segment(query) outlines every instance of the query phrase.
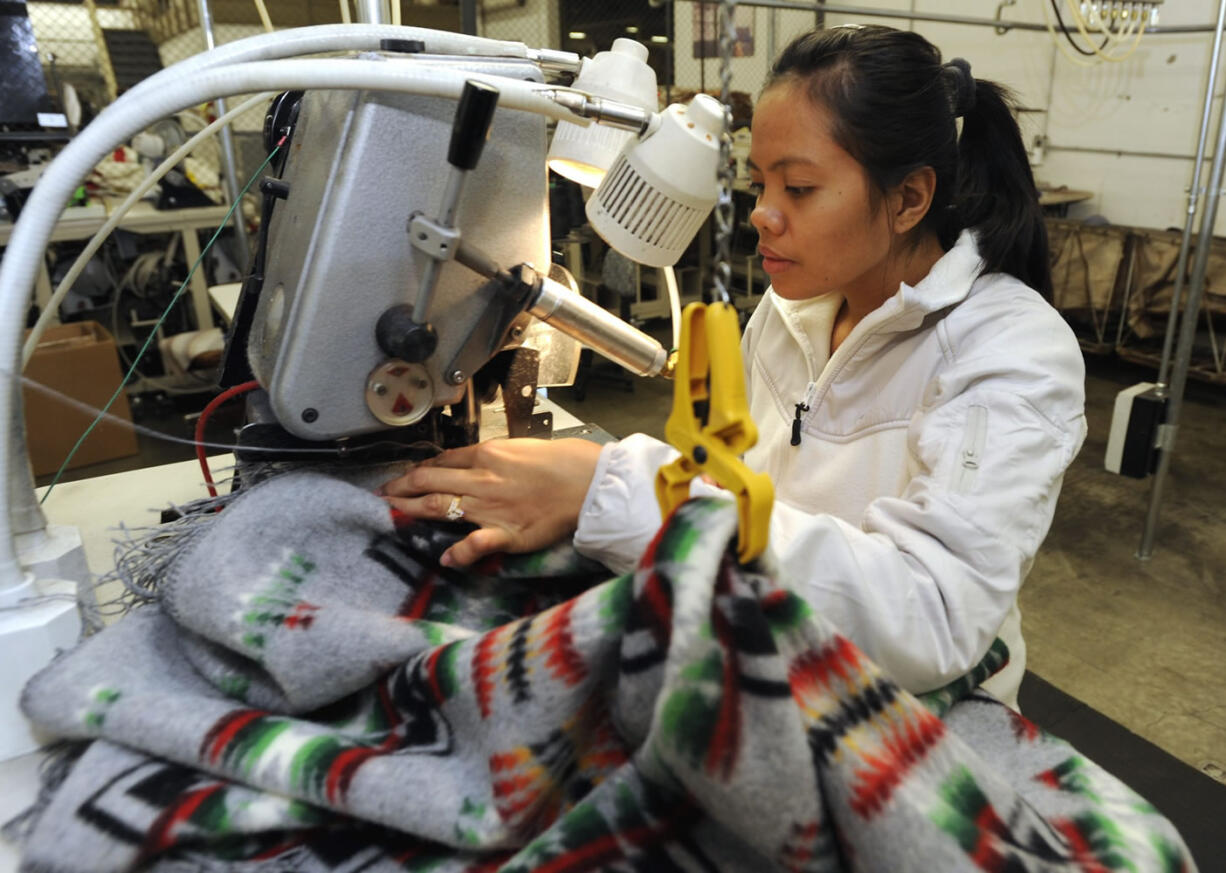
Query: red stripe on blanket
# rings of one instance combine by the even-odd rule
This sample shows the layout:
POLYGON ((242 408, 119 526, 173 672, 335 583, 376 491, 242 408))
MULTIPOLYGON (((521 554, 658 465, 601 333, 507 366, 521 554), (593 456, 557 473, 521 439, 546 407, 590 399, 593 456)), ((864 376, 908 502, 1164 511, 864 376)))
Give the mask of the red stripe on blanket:
POLYGON ((1059 778, 1054 769, 1050 769, 1040 773, 1034 778, 1047 786, 1057 790, 1061 789, 1059 778))
POLYGON ((537 776, 531 773, 522 773, 507 777, 493 780, 492 787, 495 797, 499 798, 509 796, 517 792, 531 788, 537 780, 537 776))
POLYGON ((910 769, 920 762, 945 733, 944 722, 925 710, 915 710, 910 713, 912 719, 903 726, 882 724, 880 719, 873 722, 882 734, 883 752, 879 754, 861 753, 866 766, 856 770, 854 774, 855 785, 850 805, 857 814, 867 819, 879 812, 891 797, 892 793, 910 769))
POLYGON ((583 871, 596 869, 605 862, 622 857, 623 853, 620 847, 622 840, 639 846, 648 838, 659 835, 659 831, 649 826, 622 832, 618 835, 607 835, 590 842, 535 868, 534 873, 579 873, 583 871))
POLYGON ((836 635, 828 644, 815 651, 806 652, 794 660, 789 667, 789 683, 792 689, 794 700, 807 712, 807 700, 817 694, 829 691, 832 676, 836 676, 845 683, 849 683, 853 674, 862 672, 861 653, 848 639, 836 635))
POLYGON ((455 643, 451 643, 443 646, 437 647, 430 653, 426 660, 425 667, 427 682, 437 704, 443 704, 446 698, 439 682, 438 667, 438 662, 443 653, 455 643))
POLYGON ((249 709, 232 711, 217 721, 209 730, 202 741, 199 756, 216 765, 228 745, 242 728, 259 718, 269 715, 268 711, 249 709))
POLYGON ((546 624, 544 639, 544 646, 548 652, 546 667, 554 677, 570 686, 576 685, 587 676, 586 665, 574 645, 570 621, 573 610, 577 601, 572 599, 551 611, 546 624))
POLYGON ((407 527, 414 523, 416 519, 389 504, 388 508, 393 527, 397 530, 407 527))
POLYGON ((672 607, 665 592, 663 583, 658 573, 653 570, 648 576, 642 588, 641 599, 650 609, 649 615, 654 621, 648 622, 649 628, 657 644, 662 648, 666 648, 670 641, 670 627, 672 616, 672 607))
POLYGON ((998 842, 997 837, 1006 833, 1003 823, 990 803, 985 803, 975 817, 975 823, 980 835, 970 856, 978 868, 991 871, 1003 870, 1005 859, 997 848, 998 842))
POLYGON ((494 665, 495 659, 494 650, 498 643, 500 635, 507 626, 504 625, 483 635, 477 644, 472 663, 472 679, 480 711, 483 719, 490 716, 492 709, 492 699, 494 687, 494 665))
POLYGON ((425 615, 436 588, 436 576, 432 573, 428 573, 423 581, 417 588, 411 596, 406 607, 402 609, 400 617, 407 620, 415 620, 420 619, 425 615))
POLYGON ((303 835, 277 844, 267 849, 252 855, 249 860, 254 861, 270 860, 285 852, 305 844, 307 837, 303 835))
MULTIPOLYGON (((717 775, 726 781, 730 779, 737 760, 741 739, 741 709, 738 679, 739 669, 735 642, 730 624, 719 606, 712 603, 711 614, 716 638, 720 642, 723 654, 721 700, 705 763, 708 772, 717 775)), ((721 569, 716 588, 716 595, 725 594, 730 590, 726 564, 721 569)))
POLYGON ((1069 842, 1071 851, 1071 860, 1076 862, 1084 873, 1111 873, 1095 856, 1093 847, 1075 821, 1066 820, 1055 820, 1053 824, 1057 831, 1063 835, 1069 842))
POLYGON ((378 750, 364 747, 345 750, 336 756, 328 769, 325 788, 326 796, 329 802, 336 803, 343 799, 348 790, 353 777, 359 767, 370 758, 380 754, 378 750))
POLYGON ((381 709, 386 720, 388 733, 380 747, 383 751, 389 749, 400 743, 400 736, 394 729, 400 725, 403 719, 392 698, 386 684, 381 682, 377 684, 376 689, 381 709))
POLYGON ((203 788, 188 792, 159 815, 147 832, 146 839, 140 854, 143 859, 163 852, 174 844, 174 831, 182 823, 188 821, 205 801, 223 787, 223 783, 218 782, 203 788))
POLYGON ((1010 720, 1013 730, 1015 736, 1019 741, 1024 740, 1030 742, 1037 740, 1041 734, 1041 729, 1035 724, 1020 714, 1006 707, 1006 712, 1010 720))

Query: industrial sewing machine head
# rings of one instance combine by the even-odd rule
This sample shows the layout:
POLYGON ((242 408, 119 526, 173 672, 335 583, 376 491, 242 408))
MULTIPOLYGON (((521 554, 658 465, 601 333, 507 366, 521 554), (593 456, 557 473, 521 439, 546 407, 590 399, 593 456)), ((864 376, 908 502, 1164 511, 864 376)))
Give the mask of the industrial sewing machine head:
MULTIPOLYGON (((657 375, 667 368, 667 354, 659 343, 580 296, 565 270, 550 263, 546 119, 539 114, 498 107, 499 79, 544 83, 541 65, 529 59, 380 53, 384 63, 454 69, 469 77, 459 104, 450 99, 406 93, 328 90, 283 93, 272 103, 264 130, 268 148, 280 147, 262 184, 263 217, 254 268, 243 288, 223 368, 223 385, 255 377, 266 393, 254 402, 255 420, 243 433, 243 445, 267 448, 328 444, 343 454, 380 447, 453 446, 477 441, 481 406, 500 392, 510 435, 548 435, 548 417, 532 415, 537 387, 573 382, 581 341, 641 375, 657 375)), ((646 191, 628 207, 595 197, 606 223, 632 226, 650 245, 631 254, 642 261, 678 257, 710 205, 674 203, 646 191), (660 238, 686 233, 687 237, 667 249, 660 238), (640 214, 643 205, 652 205, 654 216, 640 214)), ((624 127, 648 129, 655 108, 605 104, 601 111, 624 127)), ((704 105, 701 132, 710 143, 713 111, 704 105)), ((621 175, 642 186, 632 164, 621 175)), ((682 119, 681 128, 693 131, 695 121, 682 119)), ((669 135, 656 135, 667 151, 669 135)))

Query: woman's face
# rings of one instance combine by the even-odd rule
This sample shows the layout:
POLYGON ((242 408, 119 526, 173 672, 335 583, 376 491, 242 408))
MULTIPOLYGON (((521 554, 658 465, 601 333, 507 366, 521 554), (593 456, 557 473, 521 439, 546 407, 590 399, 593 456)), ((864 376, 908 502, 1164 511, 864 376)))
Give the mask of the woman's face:
POLYGON ((879 298, 883 290, 892 235, 888 222, 888 210, 870 200, 870 182, 864 168, 831 138, 828 112, 808 97, 802 84, 786 80, 766 90, 754 109, 749 169, 758 196, 750 221, 758 231, 764 271, 770 276, 776 294, 797 301, 837 290, 850 300, 879 298))

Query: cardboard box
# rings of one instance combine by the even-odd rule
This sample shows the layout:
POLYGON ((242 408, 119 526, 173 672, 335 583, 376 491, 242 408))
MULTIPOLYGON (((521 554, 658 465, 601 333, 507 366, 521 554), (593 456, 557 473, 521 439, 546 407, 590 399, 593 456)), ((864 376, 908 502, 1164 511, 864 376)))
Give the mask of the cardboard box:
MULTIPOLYGON (((121 383, 122 374, 114 341, 102 325, 95 322, 77 322, 50 327, 43 336, 24 373, 28 378, 96 409, 103 407, 121 383)), ((56 472, 76 442, 89 426, 95 414, 70 405, 62 399, 23 385, 23 396, 28 448, 34 475, 39 476, 56 472)), ((135 431, 117 422, 103 420, 73 456, 69 469, 135 454, 139 451, 135 431)), ((126 394, 121 393, 109 410, 110 414, 131 422, 131 413, 126 394)))

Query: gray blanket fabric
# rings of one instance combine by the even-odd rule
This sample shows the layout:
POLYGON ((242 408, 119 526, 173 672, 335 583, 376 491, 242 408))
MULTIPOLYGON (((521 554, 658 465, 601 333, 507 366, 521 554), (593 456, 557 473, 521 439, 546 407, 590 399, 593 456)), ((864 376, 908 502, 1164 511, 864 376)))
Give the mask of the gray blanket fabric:
POLYGON ((614 579, 564 545, 532 555, 488 561, 471 573, 441 569, 436 560, 451 530, 393 518, 377 496, 315 474, 288 474, 259 484, 207 519, 164 570, 157 603, 135 611, 44 669, 26 688, 22 706, 33 721, 61 738, 91 742, 28 830, 22 869, 31 873, 109 873, 122 870, 235 871, 796 871, 1191 871, 1194 866, 1173 826, 1121 782, 974 687, 1008 657, 999 644, 966 680, 920 699, 904 692, 777 577, 768 560, 746 569, 735 563, 736 508, 722 500, 691 500, 666 523, 634 573, 614 579))

